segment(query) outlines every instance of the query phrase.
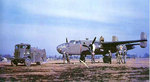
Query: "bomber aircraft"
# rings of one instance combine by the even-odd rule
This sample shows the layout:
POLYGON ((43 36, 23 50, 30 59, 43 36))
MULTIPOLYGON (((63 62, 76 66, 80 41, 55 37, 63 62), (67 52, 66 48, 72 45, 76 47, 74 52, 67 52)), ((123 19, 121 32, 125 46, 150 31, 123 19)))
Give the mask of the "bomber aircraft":
POLYGON ((147 35, 143 32, 141 32, 141 37, 140 35, 141 39, 139 40, 134 40, 122 41, 118 41, 118 38, 115 36, 112 37, 112 41, 110 42, 105 42, 103 37, 101 35, 100 40, 101 41, 96 41, 96 36, 93 41, 91 40, 71 40, 69 43, 67 37, 66 39, 66 43, 61 44, 57 46, 57 51, 61 54, 63 54, 63 60, 64 64, 66 59, 68 64, 69 62, 70 64, 69 56, 72 55, 80 55, 80 60, 84 61, 85 63, 85 59, 86 55, 90 55, 92 56, 91 60, 94 64, 95 60, 94 56, 97 55, 101 55, 105 56, 103 58, 103 62, 106 63, 111 63, 111 55, 108 55, 108 54, 120 52, 118 51, 123 50, 130 50, 136 48, 133 46, 137 45, 140 45, 141 48, 143 48, 147 47, 147 35))

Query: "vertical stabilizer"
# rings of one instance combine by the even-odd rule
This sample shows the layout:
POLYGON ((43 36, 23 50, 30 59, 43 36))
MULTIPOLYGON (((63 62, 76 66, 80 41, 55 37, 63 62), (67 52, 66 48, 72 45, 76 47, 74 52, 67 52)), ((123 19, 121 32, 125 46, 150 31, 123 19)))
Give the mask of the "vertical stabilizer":
POLYGON ((118 41, 118 40, 117 36, 112 36, 112 42, 118 41))
MULTIPOLYGON (((147 40, 147 35, 143 32, 141 32, 141 37, 140 35, 141 40, 147 40)), ((147 47, 147 41, 144 41, 140 43, 140 47, 143 48, 147 47)))

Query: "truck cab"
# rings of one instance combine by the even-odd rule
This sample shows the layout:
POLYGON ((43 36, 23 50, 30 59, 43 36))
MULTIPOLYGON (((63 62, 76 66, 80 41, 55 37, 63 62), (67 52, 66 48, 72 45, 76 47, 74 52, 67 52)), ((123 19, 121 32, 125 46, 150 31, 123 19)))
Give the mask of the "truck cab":
POLYGON ((25 58, 26 57, 30 57, 31 49, 30 51, 31 46, 28 44, 24 44, 23 43, 15 45, 15 50, 14 55, 15 59, 25 58))

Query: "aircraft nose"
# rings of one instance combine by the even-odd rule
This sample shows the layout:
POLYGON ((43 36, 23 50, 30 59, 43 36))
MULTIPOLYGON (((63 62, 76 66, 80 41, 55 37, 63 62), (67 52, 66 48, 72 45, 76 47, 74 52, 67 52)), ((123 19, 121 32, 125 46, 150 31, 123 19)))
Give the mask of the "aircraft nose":
POLYGON ((58 45, 57 50, 60 54, 61 53, 61 49, 58 45))
POLYGON ((63 54, 65 52, 66 48, 66 43, 64 43, 57 46, 57 51, 61 54, 63 54))

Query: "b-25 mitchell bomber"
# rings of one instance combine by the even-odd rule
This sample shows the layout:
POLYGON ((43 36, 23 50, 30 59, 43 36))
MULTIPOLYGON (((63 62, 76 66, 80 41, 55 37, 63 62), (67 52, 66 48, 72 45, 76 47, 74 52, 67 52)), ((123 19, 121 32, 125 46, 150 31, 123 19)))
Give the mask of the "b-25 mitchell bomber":
POLYGON ((91 60, 94 64, 95 60, 94 56, 97 55, 101 55, 105 56, 103 58, 103 62, 106 63, 111 63, 111 57, 112 59, 111 54, 114 53, 118 53, 120 51, 125 51, 130 50, 136 48, 133 46, 138 45, 140 45, 141 48, 145 48, 147 45, 147 35, 143 32, 141 32, 141 37, 140 35, 141 39, 139 40, 134 40, 122 41, 118 41, 118 38, 115 36, 112 37, 112 41, 110 42, 105 42, 103 37, 101 35, 100 40, 101 41, 96 41, 96 36, 93 41, 91 40, 71 40, 69 43, 67 37, 66 39, 66 43, 61 44, 57 46, 57 51, 61 54, 63 54, 63 61, 67 60, 68 63, 70 63, 69 56, 72 55, 80 55, 80 60, 84 61, 85 63, 85 59, 86 55, 90 55, 92 56, 91 60))

